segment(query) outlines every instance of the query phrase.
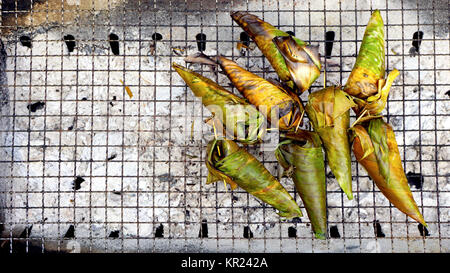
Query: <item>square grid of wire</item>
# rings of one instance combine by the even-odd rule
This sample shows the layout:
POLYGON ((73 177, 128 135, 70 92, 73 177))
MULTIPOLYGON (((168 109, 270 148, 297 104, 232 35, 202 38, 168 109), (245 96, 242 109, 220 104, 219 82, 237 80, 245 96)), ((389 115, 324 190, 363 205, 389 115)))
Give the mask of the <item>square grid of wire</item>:
MULTIPOLYGON (((111 6, 101 12, 101 17, 84 24, 80 14, 97 15, 96 6, 87 9, 47 5, 41 10, 31 9, 30 13, 43 13, 47 27, 52 25, 49 13, 60 13, 64 27, 46 30, 27 52, 19 42, 19 35, 28 32, 26 28, 7 36, 7 60, 13 65, 6 68, 9 112, 2 111, 2 124, 11 124, 2 133, 13 144, 2 143, 2 169, 9 172, 0 175, 2 183, 2 249, 12 252, 19 251, 147 252, 151 251, 322 252, 445 252, 449 250, 448 161, 448 91, 450 84, 448 75, 449 37, 437 38, 434 34, 439 24, 434 16, 439 7, 434 1, 424 7, 420 2, 360 1, 337 1, 292 1, 193 1, 134 1, 128 5, 111 6), (355 201, 348 201, 331 177, 327 178, 329 240, 313 240, 308 219, 281 221, 271 208, 261 204, 242 190, 226 191, 222 184, 206 185, 206 169, 203 163, 206 142, 212 135, 211 128, 202 121, 210 116, 170 66, 173 61, 183 64, 182 57, 197 51, 197 33, 206 34, 206 54, 219 53, 238 61, 252 72, 267 78, 276 76, 258 49, 241 54, 236 46, 242 31, 228 16, 230 11, 245 10, 306 41, 319 45, 324 55, 325 33, 334 30, 335 38, 330 58, 341 64, 338 69, 325 66, 327 85, 345 83, 353 65, 370 13, 379 8, 385 22, 387 71, 397 68, 403 74, 394 82, 385 117, 394 127, 406 172, 418 173, 423 182, 420 189, 412 187, 414 197, 429 226, 427 231, 402 214, 385 199, 356 162, 352 162, 355 201), (70 55, 62 38, 69 32, 74 35, 77 46, 92 45, 91 55, 76 50, 70 55), (425 31, 419 53, 412 58, 409 51, 416 31, 425 31), (37 99, 47 105, 37 114, 21 110, 37 99), (112 37, 107 33, 117 34, 120 51, 116 56, 109 48, 112 37), (63 186, 73 184, 77 177, 82 177, 83 187, 77 190, 63 186), (21 57, 29 61, 29 69, 16 67, 21 57), (18 74, 29 76, 28 84, 17 84, 18 74), (26 159, 16 158, 15 150, 27 149, 26 159), (16 144, 17 134, 26 135, 25 145, 16 144), (41 174, 29 172, 32 164, 40 164, 41 174), (95 173, 95 164, 105 164, 104 174, 95 173), (135 93, 131 99, 124 91, 125 84, 135 93), (62 97, 63 88, 71 88, 72 96, 62 97), (74 24, 64 24, 64 16, 74 17, 74 24), (18 181, 26 181, 25 189, 14 188, 18 181), (50 84, 55 74, 59 75, 59 85, 50 84), (16 175, 17 168, 26 168, 26 175, 16 175), (31 180, 38 180, 40 187, 28 187, 31 180), (49 50, 49 44, 60 44, 60 50, 49 50), (47 144, 46 137, 58 139, 57 144, 47 144), (156 10, 162 10, 166 20, 159 20, 156 10), (42 159, 29 158, 38 149, 42 159), (32 64, 41 61, 45 64, 36 70, 32 64), (34 80, 37 73, 45 76, 43 81, 34 80), (432 19, 420 17, 424 11, 431 15, 432 19), (66 66, 68 54, 75 61, 66 66), (75 75, 74 82, 64 82, 71 75, 75 75), (15 125, 21 122, 29 125, 27 129, 15 125), (66 136, 70 134, 71 142, 62 144, 66 136), (58 185, 56 190, 45 186, 53 183, 58 185), (98 29, 104 29, 103 38, 99 38, 98 29), (120 106, 120 111, 110 107, 111 103, 120 106), (75 155, 66 159, 64 150, 75 155), (84 33, 84 38, 77 38, 77 31, 84 33), (14 202, 19 196, 27 202, 14 202), (80 173, 80 166, 84 166, 87 172, 80 173), (159 50, 158 44, 171 50, 159 50), (153 58, 149 58, 149 50, 154 50, 153 58), (50 111, 52 103, 59 111, 50 111), (49 124, 60 123, 53 130, 49 124), (123 79, 124 84, 110 79, 123 79), (159 41, 155 33, 162 34, 159 41)), ((273 154, 248 147, 274 175, 280 171, 273 154)), ((211 73, 207 67, 193 66, 236 93, 222 74, 211 73)), ((302 203, 290 180, 283 177, 282 182, 305 211, 302 203)), ((315 91, 323 87, 323 73, 310 90, 315 91)), ((13 12, 17 23, 21 11, 13 12)))

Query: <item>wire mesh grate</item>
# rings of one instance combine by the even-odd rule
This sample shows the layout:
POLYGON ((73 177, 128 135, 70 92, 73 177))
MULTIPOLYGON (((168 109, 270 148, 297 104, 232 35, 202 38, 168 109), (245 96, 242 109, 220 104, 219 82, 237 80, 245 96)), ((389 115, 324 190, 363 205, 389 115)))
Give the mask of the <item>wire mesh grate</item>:
MULTIPOLYGON (((0 1, 2 12, 1 26, 2 38, 0 124, 0 250, 7 252, 189 252, 449 252, 449 223, 448 138, 449 134, 449 61, 448 3, 444 1, 389 1, 383 0, 349 1, 266 1, 258 0, 238 1, 142 1, 137 0, 33 1, 0 1), (184 63, 182 58, 203 48, 206 55, 222 54, 264 78, 276 78, 276 74, 259 50, 238 50, 237 43, 246 41, 241 28, 233 23, 229 15, 230 11, 245 10, 310 43, 319 45, 321 55, 328 57, 325 64, 327 85, 344 84, 351 71, 371 12, 379 8, 385 22, 387 70, 398 69, 402 73, 394 83, 388 102, 386 117, 394 128, 403 162, 415 200, 429 225, 426 229, 409 219, 389 203, 353 158, 352 167, 355 199, 349 202, 327 168, 327 189, 329 240, 314 240, 308 217, 282 222, 271 207, 265 206, 243 190, 227 191, 222 184, 206 185, 205 144, 213 135, 211 128, 203 122, 210 114, 171 68, 171 62, 184 63)), ((249 147, 250 151, 275 175, 281 171, 272 153, 249 147)), ((212 72, 207 66, 193 65, 193 69, 201 72, 237 94, 224 75, 212 72)), ((283 178, 281 182, 305 211, 291 180, 283 178)), ((323 88, 323 73, 309 91, 323 88)), ((306 101, 307 93, 301 96, 306 101)))

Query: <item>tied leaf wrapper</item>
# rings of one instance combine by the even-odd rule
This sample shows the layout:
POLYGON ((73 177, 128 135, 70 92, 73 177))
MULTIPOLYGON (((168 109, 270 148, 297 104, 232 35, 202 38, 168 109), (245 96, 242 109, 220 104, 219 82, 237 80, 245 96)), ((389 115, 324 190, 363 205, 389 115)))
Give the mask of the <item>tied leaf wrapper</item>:
POLYGON ((286 170, 290 170, 289 175, 293 180, 296 188, 304 204, 316 238, 321 239, 326 239, 327 235, 327 220, 326 197, 326 184, 324 160, 320 137, 314 132, 310 132, 302 130, 297 130, 299 131, 285 134, 282 140, 275 151, 275 154, 280 164, 286 170))
MULTIPOLYGON (((287 83, 292 88, 294 87, 288 67, 286 65, 284 58, 273 41, 273 38, 280 36, 289 36, 289 34, 276 28, 270 24, 262 20, 256 16, 243 11, 239 11, 231 14, 232 19, 243 29, 256 44, 263 54, 267 59, 278 75, 281 80, 287 83)), ((296 43, 301 47, 306 45, 305 42, 295 37, 293 37, 296 43)))
POLYGON ((351 161, 350 149, 347 131, 349 127, 350 117, 349 109, 356 106, 351 97, 337 87, 332 86, 310 94, 305 109, 312 124, 314 131, 318 133, 321 139, 326 152, 330 168, 341 188, 350 200, 353 199, 352 188, 351 161))
POLYGON ((231 93, 213 81, 193 71, 173 62, 173 67, 191 89, 195 96, 201 98, 203 105, 211 111, 214 117, 213 119, 219 121, 225 128, 225 130, 232 134, 237 141, 247 144, 252 144, 260 142, 265 132, 265 118, 258 110, 244 99, 237 96, 231 93))
POLYGON ((217 61, 225 73, 233 84, 247 100, 258 108, 266 117, 268 121, 271 121, 272 111, 278 111, 278 126, 280 130, 288 130, 297 127, 301 121, 301 117, 304 110, 301 101, 295 94, 280 87, 246 70, 238 65, 233 61, 218 55, 217 61))
POLYGON ((302 216, 301 210, 292 197, 276 178, 252 155, 231 140, 218 140, 214 139, 208 143, 207 150, 206 165, 209 171, 207 183, 222 180, 231 185, 232 189, 238 186, 257 198, 277 209, 280 216, 288 219, 302 216))
POLYGON ((298 92, 301 94, 309 88, 319 76, 321 67, 318 50, 318 46, 305 45, 299 45, 292 36, 279 36, 272 39, 277 47, 284 59, 288 70, 290 72, 291 78, 297 87, 298 92))
POLYGON ((378 91, 378 83, 379 79, 384 79, 385 73, 385 51, 384 28, 384 22, 378 9, 372 15, 367 25, 359 52, 354 66, 344 89, 347 93, 357 98, 364 99, 374 94, 378 91))
POLYGON ((418 222, 427 227, 427 225, 413 197, 405 174, 403 168, 400 155, 394 133, 392 127, 381 118, 377 118, 354 126, 350 131, 352 138, 352 150, 358 162, 363 166, 380 190, 395 207, 418 222), (382 169, 388 167, 387 171, 382 169))
POLYGON ((378 9, 372 15, 367 25, 359 52, 355 64, 343 90, 356 98, 355 101, 358 104, 353 109, 358 116, 364 112, 371 116, 376 116, 382 112, 386 105, 387 100, 392 83, 399 74, 399 70, 393 69, 385 80, 385 52, 384 23, 378 9))

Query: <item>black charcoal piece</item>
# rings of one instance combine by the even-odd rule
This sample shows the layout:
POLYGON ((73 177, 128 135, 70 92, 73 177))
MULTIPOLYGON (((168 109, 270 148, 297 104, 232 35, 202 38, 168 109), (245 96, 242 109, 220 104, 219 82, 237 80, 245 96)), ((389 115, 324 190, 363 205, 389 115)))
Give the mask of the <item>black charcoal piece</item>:
POLYGON ((68 49, 69 52, 73 52, 74 49, 76 45, 75 39, 76 38, 72 35, 69 34, 64 36, 64 40, 68 49))
POLYGON ((341 237, 337 226, 331 226, 330 229, 330 237, 333 238, 339 238, 341 237))
POLYGON ((419 223, 418 225, 418 229, 421 235, 421 236, 425 236, 425 237, 430 235, 428 229, 426 227, 419 223))
POLYGON ((381 226, 378 220, 376 220, 375 222, 374 220, 374 224, 373 222, 375 236, 379 238, 384 238, 385 236, 385 235, 382 230, 381 226))
POLYGON ((196 35, 196 39, 197 45, 199 51, 205 51, 206 49, 206 35, 202 33, 200 33, 196 35))
POLYGON ((333 45, 335 38, 335 32, 333 31, 327 31, 325 34, 325 54, 326 58, 331 58, 332 53, 333 45))
POLYGON ((157 33, 152 34, 152 40, 157 41, 158 41, 162 40, 163 36, 159 33, 155 32, 157 33))
POLYGON ((73 189, 75 190, 79 190, 81 187, 81 182, 82 184, 85 180, 85 179, 79 176, 78 175, 74 181, 74 184, 73 189))
POLYGON ((22 45, 22 46, 26 47, 31 48, 32 46, 31 38, 28 36, 21 36, 19 39, 22 45))
POLYGON ((241 32, 240 35, 240 40, 242 43, 243 44, 248 47, 250 43, 250 39, 249 35, 245 32, 241 32))
POLYGON ((114 55, 118 55, 120 54, 119 45, 119 41, 118 43, 119 38, 116 34, 112 33, 109 36, 109 41, 111 50, 114 55))
POLYGON ((158 238, 163 238, 164 236, 164 228, 162 224, 161 224, 156 228, 155 233, 155 237, 158 238))
POLYGON ((110 238, 118 238, 119 236, 119 230, 114 230, 116 231, 111 231, 109 235, 110 238))
POLYGON ((419 52, 420 48, 424 33, 421 31, 416 31, 413 35, 413 39, 412 44, 416 52, 419 52))
POLYGON ((207 220, 203 219, 205 220, 202 220, 202 222, 199 232, 199 236, 197 237, 202 238, 207 238, 208 236, 208 229, 207 220))
POLYGON ((416 173, 408 172, 406 175, 408 182, 410 186, 414 186, 417 189, 421 189, 423 185, 424 182, 424 178, 422 174, 418 173, 416 173))
POLYGON ((35 111, 40 110, 44 108, 45 104, 45 102, 44 102, 38 101, 40 102, 37 102, 27 105, 27 109, 32 112, 37 112, 35 111))
POLYGON ((245 226, 244 229, 243 236, 248 239, 253 238, 253 234, 249 227, 247 226, 245 226))
POLYGON ((74 231, 75 233, 75 229, 73 225, 70 225, 64 236, 64 238, 74 238, 75 236, 74 231))
POLYGON ((288 230, 288 237, 291 238, 296 238, 297 236, 297 232, 296 228, 292 227, 289 227, 288 230))

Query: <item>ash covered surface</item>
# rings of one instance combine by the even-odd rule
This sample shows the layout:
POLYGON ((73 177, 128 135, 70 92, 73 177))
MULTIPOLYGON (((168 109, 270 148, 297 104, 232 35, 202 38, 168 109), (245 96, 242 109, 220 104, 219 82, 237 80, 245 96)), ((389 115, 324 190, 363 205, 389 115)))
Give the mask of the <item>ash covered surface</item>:
MULTIPOLYGON (((138 1, 90 1, 94 6, 83 6, 84 1, 65 0, 63 13, 30 12, 13 21, 4 14, 2 27, 3 37, 1 71, 0 189, 2 236, 1 248, 21 249, 8 239, 18 237, 31 250, 79 252, 219 251, 252 252, 449 252, 449 176, 448 172, 449 114, 449 47, 448 25, 443 27, 439 20, 442 9, 437 0, 433 10, 423 10, 421 1, 405 1, 403 8, 397 1, 357 1, 315 1, 294 5, 294 1, 240 1, 194 2, 175 1, 145 5, 138 1), (331 238, 326 241, 314 240, 308 217, 286 221, 281 221, 272 208, 265 206, 242 190, 226 191, 221 183, 206 186, 205 145, 214 133, 203 121, 211 115, 171 68, 171 62, 183 63, 183 57, 197 52, 196 34, 206 34, 206 55, 220 54, 231 57, 241 65, 267 78, 277 77, 258 49, 241 53, 236 47, 242 31, 230 18, 229 11, 249 10, 286 31, 292 31, 300 38, 320 46, 320 54, 324 55, 325 31, 334 31, 336 35, 330 58, 342 67, 327 67, 327 85, 344 83, 353 65, 370 11, 380 8, 387 27, 387 70, 396 68, 402 72, 392 88, 386 114, 395 131, 406 173, 414 174, 411 190, 429 225, 426 231, 389 204, 360 166, 353 162, 355 200, 348 201, 332 176, 327 177, 328 218, 331 238), (419 52, 410 55, 413 34, 421 29, 424 33, 419 52), (118 37, 118 55, 113 54, 109 38, 112 33, 118 37), (64 36, 74 36, 75 46, 69 52, 64 36), (19 38, 25 35, 31 39, 31 46, 23 46, 19 38), (132 91, 132 98, 126 93, 125 85, 132 91)), ((280 170, 273 154, 250 146, 249 150, 276 176, 280 170)), ((212 73, 207 66, 191 66, 231 90, 230 84, 224 75, 212 73)), ((290 180, 284 178, 280 181, 291 193, 306 215, 303 205, 290 180)), ((319 90, 323 84, 323 73, 310 90, 319 90)), ((42 9, 47 2, 39 1, 33 7, 42 9)))

